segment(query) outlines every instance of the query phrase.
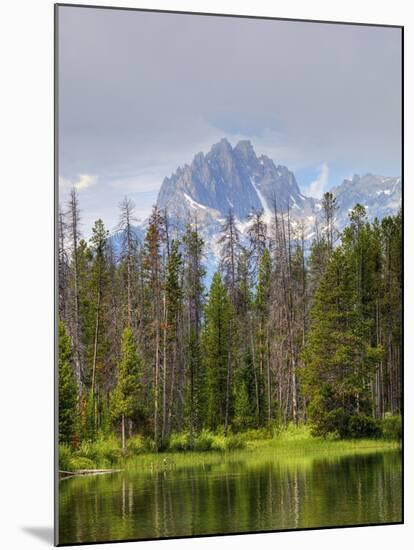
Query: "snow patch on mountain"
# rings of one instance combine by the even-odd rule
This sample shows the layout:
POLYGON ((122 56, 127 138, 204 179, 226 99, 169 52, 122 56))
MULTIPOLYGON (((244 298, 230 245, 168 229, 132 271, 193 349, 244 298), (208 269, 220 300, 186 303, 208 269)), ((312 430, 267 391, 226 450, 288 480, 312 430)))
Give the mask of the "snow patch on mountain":
POLYGON ((189 202, 191 207, 196 209, 199 208, 203 210, 207 210, 207 207, 199 203, 194 200, 186 193, 184 193, 184 195, 185 199, 189 202))
POLYGON ((263 216, 266 223, 270 223, 271 219, 271 211, 269 207, 265 198, 256 184, 252 178, 251 180, 252 184, 255 189, 261 205, 263 212, 264 216, 263 216))

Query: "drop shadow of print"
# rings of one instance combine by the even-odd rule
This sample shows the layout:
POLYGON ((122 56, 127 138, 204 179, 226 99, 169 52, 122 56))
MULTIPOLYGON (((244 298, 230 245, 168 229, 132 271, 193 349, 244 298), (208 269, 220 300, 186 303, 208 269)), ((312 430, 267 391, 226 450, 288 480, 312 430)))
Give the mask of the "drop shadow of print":
POLYGON ((27 526, 21 528, 22 531, 38 539, 48 543, 48 544, 53 545, 54 539, 54 531, 52 526, 48 526, 40 527, 37 526, 33 527, 25 527, 27 526))

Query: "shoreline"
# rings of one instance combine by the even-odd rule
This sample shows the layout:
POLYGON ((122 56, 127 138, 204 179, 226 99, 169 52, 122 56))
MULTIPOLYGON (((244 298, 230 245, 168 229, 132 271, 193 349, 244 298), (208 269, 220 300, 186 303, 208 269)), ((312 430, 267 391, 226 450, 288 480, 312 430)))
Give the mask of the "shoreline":
POLYGON ((193 467, 217 463, 223 463, 233 459, 253 461, 270 460, 311 460, 319 457, 324 453, 326 458, 337 458, 341 455, 394 451, 402 450, 402 442, 379 439, 328 440, 305 436, 296 438, 288 438, 281 436, 267 439, 246 440, 244 448, 236 449, 196 451, 192 450, 132 453, 128 452, 125 456, 121 454, 111 460, 100 457, 93 460, 73 452, 72 459, 83 464, 87 461, 89 468, 72 468, 67 464, 59 469, 66 472, 69 477, 84 475, 96 475, 100 473, 116 473, 122 470, 141 468, 145 470, 162 471, 173 470, 179 467, 193 467))

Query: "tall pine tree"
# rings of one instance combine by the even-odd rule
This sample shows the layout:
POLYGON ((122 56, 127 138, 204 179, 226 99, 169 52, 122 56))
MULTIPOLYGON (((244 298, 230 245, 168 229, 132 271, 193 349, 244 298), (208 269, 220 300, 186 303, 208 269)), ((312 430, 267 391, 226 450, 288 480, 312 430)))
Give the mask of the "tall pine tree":
POLYGON ((205 308, 205 324, 203 334, 203 362, 206 373, 206 379, 207 422, 209 427, 214 429, 221 425, 225 425, 228 412, 227 394, 229 363, 231 359, 231 337, 230 333, 233 311, 230 298, 219 273, 214 274, 207 302, 205 308))
POLYGON ((304 367, 301 371, 303 390, 309 401, 309 416, 314 426, 315 433, 322 435, 335 432, 344 437, 358 434, 357 424, 364 423, 371 410, 369 387, 369 381, 381 350, 371 347, 366 341, 367 327, 357 306, 357 293, 355 289, 355 275, 351 259, 344 251, 341 246, 333 252, 325 273, 317 291, 311 313, 311 328, 303 355, 304 367))
POLYGON ((77 423, 77 405, 78 389, 74 367, 72 348, 69 336, 63 323, 59 322, 58 332, 59 350, 58 375, 59 383, 59 442, 71 444, 76 433, 77 423))
POLYGON ((111 415, 114 420, 120 421, 122 448, 124 451, 126 442, 126 420, 131 418, 139 408, 139 401, 140 381, 142 374, 142 363, 137 350, 132 329, 128 327, 124 330, 122 338, 122 358, 118 366, 118 376, 116 385, 112 393, 110 403, 111 415))

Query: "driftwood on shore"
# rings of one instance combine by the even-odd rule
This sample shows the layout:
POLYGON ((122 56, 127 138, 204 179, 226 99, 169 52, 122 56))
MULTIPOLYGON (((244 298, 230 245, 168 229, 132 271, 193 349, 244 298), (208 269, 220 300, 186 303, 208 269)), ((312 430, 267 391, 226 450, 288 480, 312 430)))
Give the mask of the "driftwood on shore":
POLYGON ((80 470, 69 471, 59 470, 59 476, 63 478, 71 477, 75 476, 94 475, 99 475, 112 473, 116 473, 122 471, 119 469, 78 469, 80 470))

